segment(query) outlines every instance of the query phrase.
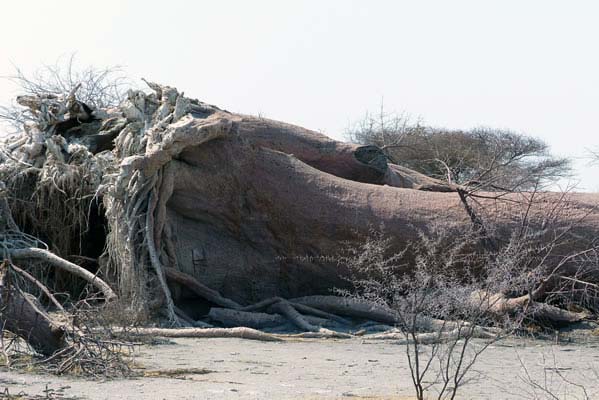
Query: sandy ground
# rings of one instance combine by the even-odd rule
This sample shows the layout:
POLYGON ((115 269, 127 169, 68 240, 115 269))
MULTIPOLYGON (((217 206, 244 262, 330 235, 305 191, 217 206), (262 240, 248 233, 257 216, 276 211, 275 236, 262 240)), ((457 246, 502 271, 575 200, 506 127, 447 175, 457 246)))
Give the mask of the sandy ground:
MULTIPOLYGON (((45 390, 57 397, 95 399, 332 399, 347 398, 408 399, 413 395, 409 370, 405 355, 405 346, 389 342, 358 340, 309 340, 279 343, 274 343, 235 339, 175 339, 169 344, 140 347, 134 360, 146 373, 158 377, 98 381, 0 371, 0 393, 7 391, 11 394, 22 392, 31 395, 44 395, 45 390)), ((510 399, 543 398, 541 388, 536 390, 538 397, 534 397, 533 388, 524 382, 526 375, 520 360, 525 364, 531 378, 541 386, 549 385, 558 398, 584 398, 581 391, 574 385, 565 383, 564 379, 576 384, 584 383, 590 398, 599 398, 599 376, 593 374, 599 373, 599 343, 556 345, 550 342, 517 341, 509 340, 492 345, 476 363, 471 375, 474 379, 465 386, 458 397, 462 399, 510 399)))

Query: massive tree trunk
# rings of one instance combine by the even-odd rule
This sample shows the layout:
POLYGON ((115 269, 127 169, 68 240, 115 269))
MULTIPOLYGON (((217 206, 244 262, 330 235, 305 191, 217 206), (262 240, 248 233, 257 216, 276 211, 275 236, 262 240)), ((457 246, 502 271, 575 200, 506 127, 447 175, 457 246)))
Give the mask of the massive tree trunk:
MULTIPOLYGON (((559 258, 588 247, 599 231, 598 195, 537 193, 531 203, 529 194, 502 195, 478 193, 474 197, 467 189, 435 180, 404 167, 389 163, 380 148, 339 142, 313 131, 275 121, 232 113, 182 96, 174 88, 148 83, 155 93, 130 92, 128 100, 120 108, 95 113, 103 120, 81 124, 80 120, 67 119, 79 131, 60 131, 65 115, 45 115, 27 143, 13 148, 11 169, 4 175, 11 179, 23 170, 40 171, 36 182, 51 194, 73 192, 86 212, 89 208, 85 199, 103 195, 108 227, 107 246, 111 268, 100 269, 101 273, 112 272, 119 296, 147 302, 146 290, 159 288, 164 296, 150 295, 166 308, 170 322, 186 311, 184 298, 199 297, 208 302, 197 314, 207 314, 207 306, 215 305, 238 310, 249 304, 273 297, 290 298, 331 293, 331 289, 347 287, 345 266, 336 261, 347 243, 361 243, 375 228, 392 239, 390 251, 399 251, 423 232, 433 231, 437 226, 471 227, 494 238, 481 239, 481 246, 490 247, 531 223, 551 241, 552 234, 563 234, 554 253, 559 258), (114 136, 114 146, 109 153, 96 153, 109 147, 114 136), (83 182, 88 183, 82 193, 78 186, 83 182)), ((63 99, 28 98, 26 104, 33 110, 57 109, 68 110, 63 99)), ((114 297, 110 288, 91 274, 81 274, 102 290, 107 298, 114 297)), ((281 313, 297 317, 289 304, 282 302, 276 306, 281 313)), ((53 219, 52 226, 61 224, 62 214, 53 219)), ((306 325, 306 321, 296 319, 296 325, 306 325)))
MULTIPOLYGON (((417 237, 418 231, 428 231, 435 225, 470 225, 473 218, 466 211, 455 186, 450 186, 407 169, 388 163, 377 147, 340 143, 312 131, 270 120, 233 114, 215 109, 200 116, 192 114, 169 126, 160 136, 160 141, 149 141, 145 157, 130 160, 131 165, 148 176, 163 170, 159 202, 165 206, 156 208, 156 219, 165 221, 161 228, 164 233, 156 232, 157 241, 166 240, 164 263, 189 274, 224 296, 245 304, 273 296, 291 297, 330 293, 332 288, 346 286, 343 267, 335 261, 346 241, 362 241, 372 228, 381 229, 393 239, 396 250, 417 237)), ((559 204, 562 224, 576 223, 576 233, 593 239, 599 230, 599 217, 592 211, 599 203, 598 195, 573 194, 563 203, 559 194, 539 194, 531 209, 521 195, 504 196, 501 201, 479 198, 475 208, 482 220, 491 220, 507 233, 520 222, 523 214, 530 220, 547 218, 552 207, 559 204)))

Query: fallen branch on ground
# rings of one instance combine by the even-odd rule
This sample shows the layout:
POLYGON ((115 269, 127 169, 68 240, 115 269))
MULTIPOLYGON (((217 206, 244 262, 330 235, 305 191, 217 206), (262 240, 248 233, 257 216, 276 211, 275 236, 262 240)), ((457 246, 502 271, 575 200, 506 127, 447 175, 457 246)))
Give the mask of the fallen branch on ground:
POLYGON ((173 338, 236 338, 265 341, 277 342, 283 340, 276 336, 250 328, 244 327, 238 327, 234 328, 176 328, 172 329, 166 328, 139 328, 128 333, 140 335, 157 336, 173 338))
POLYGON ((103 293, 106 301, 111 301, 116 299, 117 297, 113 290, 101 279, 87 270, 58 256, 47 250, 38 248, 23 248, 21 249, 10 249, 9 252, 10 257, 16 260, 19 259, 37 259, 43 261, 83 279, 97 288, 103 293))

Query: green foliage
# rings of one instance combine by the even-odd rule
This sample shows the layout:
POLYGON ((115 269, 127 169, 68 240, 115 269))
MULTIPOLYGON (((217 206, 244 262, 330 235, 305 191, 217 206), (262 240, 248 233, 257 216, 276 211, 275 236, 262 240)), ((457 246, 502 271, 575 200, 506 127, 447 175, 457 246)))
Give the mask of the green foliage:
POLYGON ((405 115, 387 114, 382 109, 379 116, 367 115, 357 124, 346 132, 347 137, 354 142, 379 146, 393 163, 399 164, 435 178, 484 190, 495 191, 513 191, 530 190, 536 187, 554 182, 570 175, 570 160, 551 155, 547 144, 540 139, 501 129, 479 128, 468 130, 455 130, 427 127, 417 122, 413 124, 405 115))

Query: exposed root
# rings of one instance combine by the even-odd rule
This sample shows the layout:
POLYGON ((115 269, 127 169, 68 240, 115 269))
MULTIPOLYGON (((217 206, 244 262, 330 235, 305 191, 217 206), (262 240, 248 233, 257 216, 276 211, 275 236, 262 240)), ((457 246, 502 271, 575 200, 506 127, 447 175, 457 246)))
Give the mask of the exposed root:
POLYGON ((201 297, 213 303, 226 308, 237 309, 242 310, 242 306, 235 302, 222 296, 215 290, 209 288, 190 275, 172 268, 165 268, 164 271, 167 279, 171 280, 188 288, 201 297))
POLYGON ((280 297, 271 297, 273 298, 268 298, 258 302, 252 305, 249 305, 241 308, 240 311, 248 311, 246 312, 256 311, 268 308, 270 306, 282 300, 282 298, 280 297))
POLYGON ((306 315, 311 315, 322 318, 328 320, 334 321, 340 324, 347 326, 351 325, 350 321, 335 314, 329 313, 303 304, 290 302, 290 303, 297 311, 302 313, 306 315))
POLYGON ((311 324, 303 318, 301 314, 296 310, 286 301, 282 300, 272 305, 271 308, 276 311, 283 315, 292 323, 302 330, 310 332, 318 332, 319 328, 311 324))
POLYGON ((343 318, 313 308, 290 302, 278 297, 274 297, 244 308, 240 310, 212 307, 209 313, 208 317, 226 327, 243 326, 259 329, 271 328, 283 325, 288 322, 303 330, 307 330, 311 332, 321 332, 323 336, 332 336, 331 331, 321 328, 324 326, 340 324, 347 327, 351 326, 351 322, 343 318), (241 311, 244 310, 259 310, 266 309, 267 313, 255 311, 241 311), (300 314, 302 311, 304 315, 300 314))
POLYGON ((361 318, 393 325, 397 323, 397 319, 393 311, 371 302, 348 297, 330 296, 308 296, 289 300, 291 302, 326 311, 325 312, 357 318, 361 318))
POLYGON ((271 328, 285 324, 287 322, 286 318, 278 314, 270 314, 258 312, 250 312, 224 308, 212 307, 208 315, 210 319, 217 322, 225 327, 235 327, 242 326, 257 329, 271 328))
POLYGON ((170 323, 176 326, 182 325, 174 310, 174 305, 171 294, 165 279, 164 270, 155 247, 154 236, 154 230, 153 215, 157 200, 151 193, 148 201, 149 205, 146 215, 146 229, 145 231, 148 250, 151 263, 154 269, 165 297, 167 317, 170 323))
POLYGON ((544 321, 548 321, 554 323, 571 323, 580 321, 588 318, 588 314, 583 312, 574 312, 565 310, 554 306, 532 300, 532 296, 527 295, 514 298, 508 298, 504 295, 500 293, 491 295, 483 292, 476 292, 472 294, 472 301, 479 303, 483 301, 487 303, 486 309, 491 313, 498 315, 515 314, 524 311, 527 316, 535 320, 544 321))

